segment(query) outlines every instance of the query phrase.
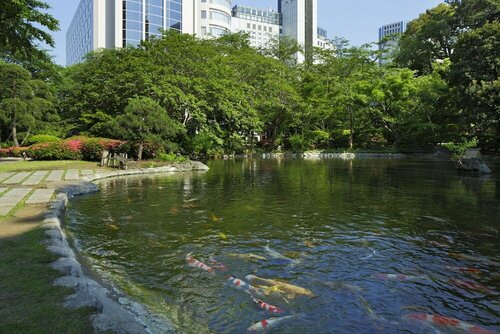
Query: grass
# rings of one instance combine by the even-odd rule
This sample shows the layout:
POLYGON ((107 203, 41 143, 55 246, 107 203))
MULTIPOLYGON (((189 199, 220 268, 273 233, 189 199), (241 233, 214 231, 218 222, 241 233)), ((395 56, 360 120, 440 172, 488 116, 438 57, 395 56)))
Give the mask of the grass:
POLYGON ((66 169, 95 169, 100 168, 96 162, 80 161, 15 161, 13 162, 0 162, 0 172, 9 172, 24 171, 43 170, 66 169))
POLYGON ((14 238, 0 239, 0 280, 1 284, 0 295, 0 333, 92 333, 93 329, 89 318, 93 311, 90 307, 74 310, 66 309, 61 305, 65 297, 72 293, 72 289, 51 286, 52 281, 61 275, 49 267, 49 263, 57 259, 55 255, 48 253, 45 248, 39 242, 44 239, 43 232, 40 227, 14 238))

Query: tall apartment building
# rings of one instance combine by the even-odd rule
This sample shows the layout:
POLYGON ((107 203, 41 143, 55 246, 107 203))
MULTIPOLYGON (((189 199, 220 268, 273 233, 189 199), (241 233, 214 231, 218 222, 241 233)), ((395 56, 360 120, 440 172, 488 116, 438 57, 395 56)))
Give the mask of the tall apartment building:
MULTIPOLYGON (((379 28, 379 49, 381 52, 381 54, 387 56, 396 46, 395 41, 386 40, 386 38, 391 36, 402 35, 406 31, 407 27, 407 23, 408 22, 404 21, 397 22, 385 25, 379 28)), ((383 58, 383 57, 379 59, 379 64, 384 64, 389 62, 392 60, 389 58, 383 58)))
MULTIPOLYGON (((331 44, 326 37, 326 31, 317 28, 317 0, 278 0, 278 11, 239 6, 232 7, 231 0, 81 0, 66 35, 67 46, 66 55, 66 64, 70 65, 80 62, 88 52, 102 48, 112 48, 138 44, 149 37, 161 35, 161 30, 173 29, 183 33, 193 34, 201 38, 209 38, 218 37, 225 33, 243 31, 250 35, 250 44, 255 47, 266 47, 271 40, 283 35, 294 39, 309 51, 313 46, 330 48, 331 44)), ((296 59, 301 63, 305 59, 304 55, 298 54, 296 59)))
POLYGON ((280 30, 280 14, 272 9, 261 9, 244 6, 234 6, 232 10, 232 32, 243 32, 248 34, 250 43, 251 46, 257 48, 264 48, 270 44, 273 40, 277 40, 279 38, 280 30))

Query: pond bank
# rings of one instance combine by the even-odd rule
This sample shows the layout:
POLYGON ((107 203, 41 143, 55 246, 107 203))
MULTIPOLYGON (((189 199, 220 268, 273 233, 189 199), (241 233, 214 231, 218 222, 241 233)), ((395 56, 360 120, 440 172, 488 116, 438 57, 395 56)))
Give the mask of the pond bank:
MULTIPOLYGON (((52 259, 45 263, 50 263, 50 267, 65 276, 51 279, 43 284, 36 276, 31 278, 31 281, 15 288, 21 291, 29 291, 33 284, 45 286, 47 290, 57 290, 60 296, 61 291, 73 291, 72 295, 64 298, 64 311, 53 311, 60 314, 69 313, 94 313, 91 318, 92 324, 95 332, 137 333, 166 332, 174 332, 172 326, 165 320, 150 316, 148 311, 139 304, 123 296, 117 291, 100 283, 92 278, 91 271, 87 269, 80 263, 78 255, 73 250, 62 226, 61 218, 64 213, 68 200, 73 197, 98 191, 98 187, 91 182, 102 179, 129 175, 182 172, 189 171, 203 171, 209 168, 203 164, 198 162, 192 162, 163 167, 131 170, 100 171, 94 175, 82 178, 78 183, 72 182, 61 183, 57 191, 56 199, 51 202, 47 211, 41 206, 23 208, 19 211, 28 210, 33 221, 22 236, 17 236, 17 242, 22 243, 24 234, 30 234, 37 240, 36 247, 44 247, 50 252, 43 256, 52 259), (50 281, 54 287, 46 286, 50 281), (53 261, 54 254, 58 258, 53 261)), ((2 222, 4 229, 18 222, 17 216, 2 222)), ((17 320, 18 324, 11 324, 13 330, 18 327, 23 328, 23 320, 17 320)), ((12 237, 6 231, 0 231, 8 234, 0 237, 7 240, 12 237)), ((17 304, 12 300, 3 296, 7 303, 17 304)), ((53 277, 52 270, 47 267, 46 271, 53 277)), ((26 270, 31 271, 29 267, 39 265, 31 263, 26 270)), ((5 262, 10 266, 17 265, 10 262, 5 262)), ((15 317, 24 319, 20 314, 15 317)), ((58 322, 64 324, 64 318, 58 322)), ((57 299, 52 302, 57 306, 57 299)), ((14 279, 12 286, 16 284, 14 279)))

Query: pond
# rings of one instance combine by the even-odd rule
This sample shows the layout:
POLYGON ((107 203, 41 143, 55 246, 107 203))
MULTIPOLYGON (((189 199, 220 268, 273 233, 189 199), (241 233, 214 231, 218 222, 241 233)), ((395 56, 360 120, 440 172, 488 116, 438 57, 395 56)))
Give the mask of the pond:
POLYGON ((72 200, 66 214, 67 227, 79 250, 103 277, 154 312, 170 319, 182 333, 246 333, 248 328, 286 333, 498 333, 500 326, 500 235, 500 178, 494 175, 484 178, 458 176, 450 162, 418 159, 370 160, 262 160, 209 161, 210 172, 112 179, 99 182, 102 192, 72 200), (263 307, 262 301, 277 308, 263 307))

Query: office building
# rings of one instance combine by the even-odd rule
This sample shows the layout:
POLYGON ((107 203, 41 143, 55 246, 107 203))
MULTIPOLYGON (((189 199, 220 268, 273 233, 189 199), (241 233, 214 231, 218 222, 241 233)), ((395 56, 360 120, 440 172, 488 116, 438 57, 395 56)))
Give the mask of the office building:
POLYGON ((162 29, 174 29, 182 32, 182 0, 81 0, 66 35, 67 46, 66 53, 66 64, 70 65, 80 62, 88 52, 104 48, 124 47, 128 45, 137 45, 143 40, 153 36, 160 36, 162 29))
MULTIPOLYGON (((124 47, 128 45, 138 45, 142 40, 161 35, 161 31, 170 29, 204 38, 217 38, 225 33, 242 31, 249 34, 251 46, 258 48, 267 47, 272 40, 277 39, 280 35, 289 37, 297 41, 307 51, 315 46, 328 49, 333 47, 332 43, 327 39, 325 30, 317 27, 317 0, 278 0, 278 10, 253 8, 245 6, 232 6, 231 0, 81 0, 66 35, 67 44, 66 63, 70 65, 80 62, 88 52, 104 48, 124 47)), ((297 53, 297 62, 304 62, 305 56, 297 53)))
MULTIPOLYGON (((278 11, 281 15, 281 35, 289 37, 297 41, 300 45, 304 47, 306 55, 311 48, 317 45, 317 0, 278 0, 278 11)), ((302 63, 305 59, 305 55, 298 54, 296 59, 302 63)))
POLYGON ((387 63, 391 61, 390 55, 394 49, 397 45, 397 41, 389 39, 396 36, 401 35, 407 30, 407 22, 403 21, 397 22, 385 25, 379 28, 379 49, 381 52, 381 57, 379 60, 379 64, 383 64, 387 63))
POLYGON ((250 39, 250 46, 257 48, 267 48, 271 43, 279 38, 280 24, 280 17, 279 13, 271 9, 260 9, 243 6, 234 6, 232 10, 232 32, 243 32, 248 34, 250 39))

